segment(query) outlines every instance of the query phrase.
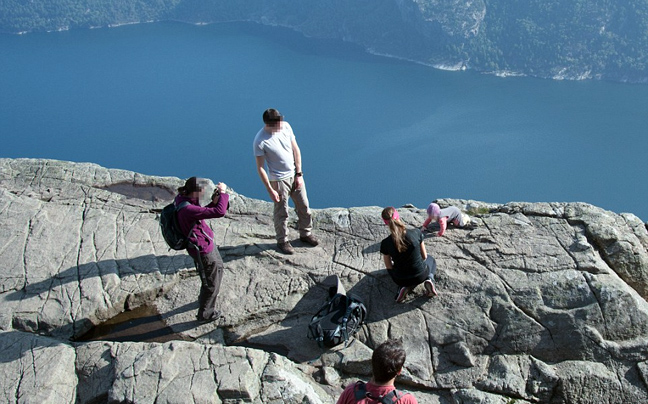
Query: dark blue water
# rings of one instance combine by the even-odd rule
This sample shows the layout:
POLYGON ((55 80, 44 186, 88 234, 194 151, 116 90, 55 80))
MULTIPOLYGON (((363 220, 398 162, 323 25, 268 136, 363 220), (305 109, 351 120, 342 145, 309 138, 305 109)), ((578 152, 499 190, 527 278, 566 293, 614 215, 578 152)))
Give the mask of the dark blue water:
POLYGON ((262 125, 261 114, 268 107, 278 108, 293 126, 302 151, 307 184, 312 207, 379 205, 399 206, 408 202, 423 208, 434 198, 462 198, 502 203, 510 201, 584 201, 617 212, 630 212, 648 220, 648 182, 644 177, 648 169, 648 86, 600 82, 563 82, 525 78, 501 78, 468 72, 446 72, 411 63, 366 54, 358 47, 334 41, 308 39, 288 30, 245 24, 198 26, 164 23, 22 36, 0 36, 0 157, 37 157, 94 162, 107 167, 131 170, 147 174, 185 177, 196 175, 224 182, 247 196, 268 199, 255 170, 251 141, 262 125))

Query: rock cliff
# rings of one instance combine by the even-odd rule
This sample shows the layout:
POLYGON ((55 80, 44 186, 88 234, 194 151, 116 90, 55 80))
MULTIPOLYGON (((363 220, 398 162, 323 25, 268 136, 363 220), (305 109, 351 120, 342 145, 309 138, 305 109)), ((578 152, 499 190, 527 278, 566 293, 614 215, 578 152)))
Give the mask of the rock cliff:
MULTIPOLYGON (((182 180, 150 176, 88 164, 26 159, 0 159, 0 352, 0 399, 4 402, 67 402, 334 403, 343 386, 357 378, 368 379, 371 348, 388 338, 402 338, 408 354, 404 372, 397 381, 400 388, 413 392, 420 403, 596 403, 648 402, 648 234, 645 224, 632 214, 620 215, 583 203, 513 203, 498 205, 472 201, 438 200, 441 205, 452 204, 475 213, 476 228, 449 230, 444 237, 426 237, 427 252, 437 258, 439 297, 425 298, 421 286, 402 305, 393 302, 396 291, 383 266, 377 246, 388 233, 379 217, 380 207, 315 210, 315 231, 322 243, 313 249, 296 241, 297 254, 286 257, 275 250, 271 203, 233 194, 230 212, 224 219, 210 220, 227 268, 219 298, 224 317, 217 323, 201 324, 194 322, 199 278, 187 254, 168 250, 160 234, 156 217, 182 180), (338 274, 346 288, 363 299, 369 310, 368 320, 349 347, 323 350, 306 338, 308 321, 326 297, 325 279, 338 274), (132 335, 127 341, 107 340, 84 341, 82 336, 95 325, 146 306, 169 331, 167 342, 157 342, 153 334, 132 335)), ((409 205, 399 210, 409 227, 421 224, 425 211, 409 205)))

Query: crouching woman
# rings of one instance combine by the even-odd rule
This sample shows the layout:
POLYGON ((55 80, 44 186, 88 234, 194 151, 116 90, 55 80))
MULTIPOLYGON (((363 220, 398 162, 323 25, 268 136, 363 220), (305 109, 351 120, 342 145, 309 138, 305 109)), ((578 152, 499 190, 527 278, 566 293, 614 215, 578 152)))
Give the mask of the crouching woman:
POLYGON ((403 302, 408 294, 418 285, 423 283, 428 297, 438 295, 434 283, 434 276, 436 272, 436 262, 432 256, 428 256, 424 245, 422 232, 418 228, 406 229, 400 218, 398 211, 392 207, 386 207, 381 214, 384 223, 389 226, 390 236, 381 241, 380 251, 383 256, 384 262, 389 274, 394 282, 400 287, 396 299, 397 304, 403 302))

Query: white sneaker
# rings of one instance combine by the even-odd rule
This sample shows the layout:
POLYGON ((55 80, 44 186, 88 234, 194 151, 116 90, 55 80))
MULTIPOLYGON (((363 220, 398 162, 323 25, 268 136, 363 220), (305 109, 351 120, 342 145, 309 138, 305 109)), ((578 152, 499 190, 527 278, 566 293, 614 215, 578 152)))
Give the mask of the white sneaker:
POLYGON ((433 282, 430 280, 428 279, 424 281, 424 286, 427 292, 427 296, 430 297, 436 296, 439 294, 438 293, 433 282))

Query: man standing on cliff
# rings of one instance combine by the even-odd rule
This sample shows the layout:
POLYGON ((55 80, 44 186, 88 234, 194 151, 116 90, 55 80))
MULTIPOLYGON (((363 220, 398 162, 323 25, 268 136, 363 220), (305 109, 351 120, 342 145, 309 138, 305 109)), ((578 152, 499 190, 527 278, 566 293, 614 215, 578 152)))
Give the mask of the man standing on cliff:
POLYGON ((288 198, 292 198, 298 217, 298 227, 301 241, 314 246, 318 245, 318 240, 311 234, 312 226, 312 218, 303 177, 301 154, 291 127, 276 109, 267 109, 263 114, 264 127, 257 134, 253 143, 253 149, 256 160, 257 171, 260 178, 274 203, 274 223, 278 249, 286 254, 294 254, 294 249, 288 239, 288 198))

